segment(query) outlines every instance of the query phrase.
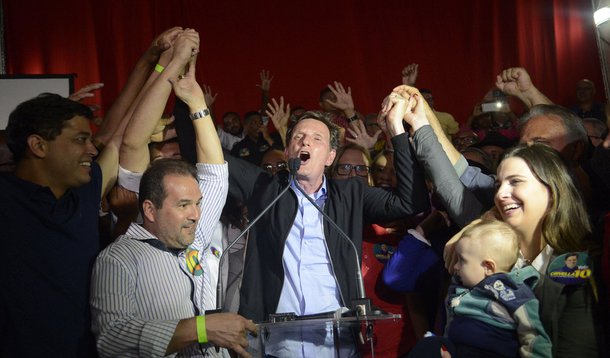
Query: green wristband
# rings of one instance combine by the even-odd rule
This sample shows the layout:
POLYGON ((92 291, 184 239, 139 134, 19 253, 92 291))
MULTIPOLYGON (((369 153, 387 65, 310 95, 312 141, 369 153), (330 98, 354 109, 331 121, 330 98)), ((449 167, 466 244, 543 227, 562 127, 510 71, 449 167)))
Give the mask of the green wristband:
POLYGON ((155 69, 156 72, 162 73, 164 71, 165 67, 159 64, 156 64, 155 69))
POLYGON ((196 322, 198 341, 201 345, 208 342, 207 335, 205 316, 197 316, 196 318, 196 322))

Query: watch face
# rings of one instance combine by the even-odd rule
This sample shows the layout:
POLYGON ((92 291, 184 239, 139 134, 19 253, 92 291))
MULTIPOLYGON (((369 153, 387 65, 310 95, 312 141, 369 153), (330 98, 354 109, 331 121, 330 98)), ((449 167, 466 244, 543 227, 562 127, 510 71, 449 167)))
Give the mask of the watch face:
POLYGON ((190 118, 193 120, 199 119, 207 116, 210 115, 209 109, 206 109, 190 114, 190 118))

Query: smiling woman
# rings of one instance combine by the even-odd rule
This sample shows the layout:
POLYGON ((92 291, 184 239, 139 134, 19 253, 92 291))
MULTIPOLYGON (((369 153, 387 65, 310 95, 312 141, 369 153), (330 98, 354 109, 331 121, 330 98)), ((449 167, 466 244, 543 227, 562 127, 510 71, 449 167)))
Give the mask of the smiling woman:
MULTIPOLYGON (((519 257, 514 267, 519 268, 532 265, 540 274, 542 279, 534 291, 540 302, 540 317, 545 329, 552 341, 553 357, 597 356, 598 348, 598 328, 594 323, 593 314, 596 298, 593 279, 575 284, 565 284, 551 278, 547 273, 549 265, 560 255, 572 252, 580 252, 594 249, 591 242, 591 228, 584 203, 564 163, 558 153, 548 146, 536 144, 529 146, 521 145, 507 151, 503 160, 499 165, 497 182, 499 186, 495 196, 495 207, 501 218, 519 233, 519 257)), ((458 234, 447 244, 446 253, 451 252, 458 234)), ((450 267, 456 258, 450 255, 446 255, 446 266, 450 267)))
POLYGON ((558 253, 583 250, 587 248, 586 241, 591 232, 591 228, 582 199, 566 167, 557 153, 548 146, 535 144, 531 146, 518 146, 507 152, 499 167, 497 180, 499 187, 495 197, 496 207, 503 219, 522 234, 521 249, 525 260, 533 261, 547 244, 558 253))

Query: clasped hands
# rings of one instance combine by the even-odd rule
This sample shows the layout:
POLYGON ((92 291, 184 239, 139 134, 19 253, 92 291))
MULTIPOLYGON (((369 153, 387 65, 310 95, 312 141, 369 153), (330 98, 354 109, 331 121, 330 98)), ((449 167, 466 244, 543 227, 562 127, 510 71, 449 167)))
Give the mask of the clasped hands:
POLYGON ((378 123, 381 128, 387 128, 388 134, 392 137, 404 133, 403 120, 410 125, 412 131, 415 131, 424 125, 429 124, 425 111, 426 103, 423 97, 416 88, 405 85, 402 85, 397 87, 382 101, 380 113, 378 117, 378 123))

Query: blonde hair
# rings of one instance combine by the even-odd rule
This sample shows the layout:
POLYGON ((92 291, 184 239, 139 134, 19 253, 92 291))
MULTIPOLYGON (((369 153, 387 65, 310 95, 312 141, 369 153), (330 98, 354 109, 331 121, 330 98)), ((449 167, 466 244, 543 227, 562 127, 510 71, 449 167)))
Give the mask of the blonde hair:
POLYGON ((479 241, 482 252, 482 256, 493 260, 497 264, 496 271, 506 272, 510 271, 518 259, 519 247, 519 237, 517 232, 509 225, 503 221, 495 220, 480 220, 466 227, 462 233, 459 240, 466 238, 479 241))

